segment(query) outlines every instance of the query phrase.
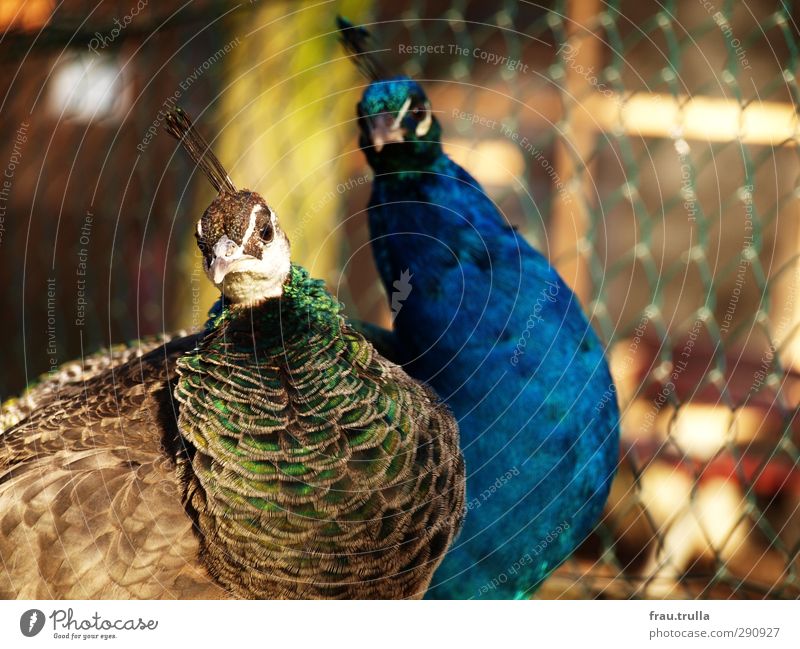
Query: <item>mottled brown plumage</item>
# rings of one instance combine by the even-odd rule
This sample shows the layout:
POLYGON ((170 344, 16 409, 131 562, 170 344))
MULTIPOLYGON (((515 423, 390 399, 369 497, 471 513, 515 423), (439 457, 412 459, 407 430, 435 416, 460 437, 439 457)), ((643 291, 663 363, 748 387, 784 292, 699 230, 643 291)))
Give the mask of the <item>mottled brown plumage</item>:
POLYGON ((0 405, 0 433, 24 419, 41 406, 60 398, 61 394, 65 389, 79 386, 90 379, 113 368, 120 366, 135 358, 139 358, 170 341, 188 335, 187 331, 179 331, 141 338, 126 344, 117 344, 108 349, 102 349, 86 356, 60 365, 56 370, 42 375, 18 397, 9 399, 0 405))
POLYGON ((0 436, 0 598, 216 598, 229 596, 206 572, 199 559, 199 541, 181 501, 184 490, 176 475, 176 466, 182 461, 168 376, 174 375, 176 358, 195 347, 197 335, 175 340, 139 358, 60 390, 60 399, 39 407, 29 418, 0 436))

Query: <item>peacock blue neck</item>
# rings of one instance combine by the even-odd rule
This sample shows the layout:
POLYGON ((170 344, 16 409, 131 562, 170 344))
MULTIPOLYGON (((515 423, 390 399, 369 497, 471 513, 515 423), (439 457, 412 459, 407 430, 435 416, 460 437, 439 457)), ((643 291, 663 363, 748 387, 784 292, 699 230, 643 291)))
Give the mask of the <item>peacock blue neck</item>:
MULTIPOLYGON (((415 177, 422 173, 433 171, 448 160, 438 139, 432 141, 424 140, 416 140, 386 144, 381 152, 377 152, 363 134, 360 139, 360 145, 370 166, 376 174, 394 174, 401 178, 415 177)), ((441 128, 436 120, 431 128, 432 134, 437 136, 441 128)))

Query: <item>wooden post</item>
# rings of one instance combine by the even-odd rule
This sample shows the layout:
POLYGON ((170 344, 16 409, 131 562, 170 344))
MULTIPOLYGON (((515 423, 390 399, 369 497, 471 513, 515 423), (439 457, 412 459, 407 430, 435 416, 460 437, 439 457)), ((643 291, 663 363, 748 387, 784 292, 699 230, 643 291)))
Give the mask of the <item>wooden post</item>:
POLYGON ((592 68, 597 71, 601 68, 601 40, 592 32, 592 24, 601 9, 601 0, 569 0, 567 5, 566 26, 569 45, 573 48, 565 74, 565 112, 562 137, 556 142, 554 167, 558 178, 564 185, 564 191, 555 192, 551 224, 552 244, 550 257, 565 280, 575 292, 582 304, 586 305, 591 297, 592 284, 586 255, 589 251, 586 238, 589 229, 588 192, 592 170, 586 163, 595 146, 596 131, 578 114, 585 110, 581 103, 594 91, 580 71, 592 68))

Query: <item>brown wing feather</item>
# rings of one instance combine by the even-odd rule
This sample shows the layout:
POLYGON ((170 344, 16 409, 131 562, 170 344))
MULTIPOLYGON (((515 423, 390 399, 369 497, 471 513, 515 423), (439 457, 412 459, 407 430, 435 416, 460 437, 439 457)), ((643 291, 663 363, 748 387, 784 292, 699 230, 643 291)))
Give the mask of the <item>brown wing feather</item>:
POLYGON ((0 432, 17 424, 43 405, 53 400, 67 398, 81 388, 83 383, 109 370, 123 365, 133 359, 141 357, 171 341, 188 336, 184 330, 141 339, 132 343, 116 345, 108 349, 102 349, 83 358, 64 363, 54 371, 41 376, 37 382, 28 388, 17 398, 13 398, 0 404, 0 432))
POLYGON ((196 335, 173 341, 142 357, 88 379, 74 392, 41 408, 0 438, 0 598, 218 598, 228 596, 205 572, 198 560, 199 545, 181 501, 182 488, 176 477, 176 435, 169 378, 174 374, 175 359, 196 345, 196 335))

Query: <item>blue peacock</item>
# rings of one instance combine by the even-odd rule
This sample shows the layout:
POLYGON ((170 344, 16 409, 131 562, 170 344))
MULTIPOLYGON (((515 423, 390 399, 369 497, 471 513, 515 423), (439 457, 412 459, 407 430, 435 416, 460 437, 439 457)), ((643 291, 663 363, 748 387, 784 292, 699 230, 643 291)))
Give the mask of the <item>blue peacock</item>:
POLYGON ((549 263, 502 216, 476 180, 442 151, 441 126, 421 85, 406 77, 389 75, 370 50, 369 32, 339 17, 338 24, 343 43, 369 83, 357 107, 361 147, 375 175, 367 213, 374 257, 385 290, 390 297, 399 278, 406 277, 411 287, 394 318, 391 340, 395 357, 413 377, 429 383, 457 415, 468 476, 465 527, 434 576, 428 598, 516 598, 530 596, 542 582, 586 538, 601 515, 617 465, 619 442, 619 412, 603 346, 590 326, 575 295, 549 263))

